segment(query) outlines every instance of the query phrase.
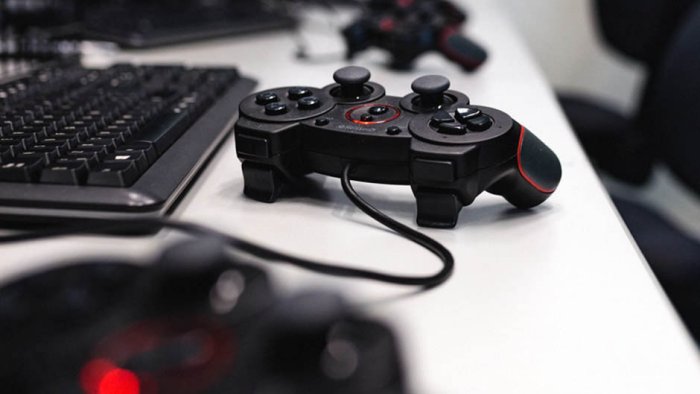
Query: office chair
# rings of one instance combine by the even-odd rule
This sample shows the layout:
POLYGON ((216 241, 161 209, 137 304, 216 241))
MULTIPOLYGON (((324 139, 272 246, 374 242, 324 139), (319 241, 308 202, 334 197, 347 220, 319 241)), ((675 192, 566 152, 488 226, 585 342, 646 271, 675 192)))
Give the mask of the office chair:
MULTIPOLYGON (((668 166, 675 176, 693 192, 700 196, 700 123, 697 116, 700 111, 700 42, 700 1, 690 10, 677 32, 668 43, 665 54, 657 64, 653 80, 646 90, 644 113, 639 118, 644 121, 657 158, 668 166)), ((700 343, 700 244, 698 240, 684 234, 663 218, 647 208, 628 201, 615 199, 617 207, 644 255, 697 342, 700 343)))
POLYGON ((640 108, 635 116, 627 117, 602 103, 589 98, 568 94, 560 94, 559 100, 566 115, 590 158, 599 169, 621 180, 636 184, 644 183, 650 175, 652 166, 656 158, 652 138, 659 133, 648 126, 645 118, 648 111, 649 87, 655 83, 657 69, 669 42, 687 11, 698 0, 596 0, 595 6, 598 23, 604 41, 616 51, 643 64, 649 70, 649 78, 643 93, 640 108))

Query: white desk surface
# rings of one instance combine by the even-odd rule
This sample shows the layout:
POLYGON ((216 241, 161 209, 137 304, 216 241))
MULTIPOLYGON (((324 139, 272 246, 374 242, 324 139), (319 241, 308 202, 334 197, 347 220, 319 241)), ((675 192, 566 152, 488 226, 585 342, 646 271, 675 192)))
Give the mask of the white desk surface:
MULTIPOLYGON (((340 291, 371 314, 393 323, 402 344, 410 387, 417 393, 696 393, 700 391, 700 365, 696 349, 625 229, 555 102, 554 95, 517 33, 493 0, 467 0, 472 17, 466 31, 490 50, 490 61, 476 74, 466 74, 437 54, 424 57, 413 72, 395 74, 381 66, 382 54, 373 50, 354 61, 371 69, 374 81, 384 84, 388 94, 402 96, 409 92, 412 79, 422 74, 437 73, 451 78, 453 88, 466 92, 474 103, 498 107, 528 126, 560 156, 565 174, 559 190, 542 206, 529 212, 516 212, 501 198, 484 194, 463 211, 456 230, 424 230, 448 246, 456 256, 456 273, 445 285, 428 292, 363 281, 332 278, 278 265, 268 266, 275 284, 285 291, 319 288, 340 291)), ((270 206, 243 197, 243 181, 233 142, 230 138, 177 210, 175 216, 199 222, 298 255, 397 273, 431 273, 439 267, 438 261, 426 251, 382 229, 345 199, 337 179, 312 176, 323 189, 317 196, 284 199, 270 206)), ((342 61, 308 65, 293 59, 295 44, 289 33, 268 33, 140 52, 121 53, 118 59, 145 62, 183 61, 193 64, 233 64, 260 82, 258 89, 291 85, 325 86, 342 61)), ((83 237, 0 247, 0 278, 6 279, 59 259, 106 253, 142 259, 164 243, 164 236, 154 238, 130 239, 83 237)), ((388 214, 414 226, 414 197, 408 187, 358 184, 357 189, 388 214)))

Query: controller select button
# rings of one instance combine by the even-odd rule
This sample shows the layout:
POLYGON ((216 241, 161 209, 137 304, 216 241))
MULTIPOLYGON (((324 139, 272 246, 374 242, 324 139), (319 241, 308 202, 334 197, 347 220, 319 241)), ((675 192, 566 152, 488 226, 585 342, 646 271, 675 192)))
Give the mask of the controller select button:
POLYGON ((325 126, 329 124, 330 122, 330 120, 326 118, 320 118, 315 120, 315 125, 320 126, 325 126))
POLYGON ((381 115, 386 113, 389 109, 385 106, 373 106, 369 108, 368 112, 373 115, 381 115))
POLYGON ((386 131, 388 135, 397 135, 401 133, 402 131, 403 130, 399 127, 395 126, 389 126, 386 131))
POLYGON ((258 94, 256 97, 256 103, 260 105, 264 105, 275 102, 279 101, 279 100, 278 96, 274 93, 270 92, 265 92, 258 94))
POLYGON ((442 134, 451 135, 463 135, 467 133, 467 126, 453 121, 453 122, 439 124, 438 128, 438 132, 442 134))
POLYGON ((306 97, 311 95, 312 93, 310 89, 303 87, 293 87, 288 90, 288 97, 293 100, 297 100, 303 97, 306 97))
POLYGON ((317 97, 313 96, 308 96, 310 97, 304 97, 300 99, 299 98, 298 105, 299 109, 305 110, 309 110, 318 108, 321 104, 321 102, 317 97))
POLYGON ((453 163, 450 161, 423 159, 419 158, 412 161, 411 166, 412 177, 414 181, 423 182, 453 182, 455 179, 455 171, 453 163))
POLYGON ((479 132, 484 131, 490 128, 493 124, 493 120, 488 116, 483 114, 477 117, 466 120, 466 125, 469 130, 479 132))
POLYGON ((466 123, 470 119, 477 117, 481 114, 481 110, 474 108, 465 107, 463 108, 458 108, 455 112, 455 117, 458 121, 462 123, 466 123))
POLYGON ((265 105, 265 113, 272 116, 281 115, 286 113, 288 109, 286 105, 282 103, 270 103, 265 105))

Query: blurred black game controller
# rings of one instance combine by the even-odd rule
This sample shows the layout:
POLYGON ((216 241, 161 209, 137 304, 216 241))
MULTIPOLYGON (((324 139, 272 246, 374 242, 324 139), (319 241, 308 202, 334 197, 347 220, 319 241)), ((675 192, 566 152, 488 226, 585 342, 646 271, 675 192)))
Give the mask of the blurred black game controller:
POLYGON ((461 92, 449 90, 450 82, 442 76, 426 76, 413 81, 412 88, 414 92, 403 97, 386 96, 383 86, 370 81, 370 71, 360 67, 347 67, 337 71, 333 76, 336 82, 321 89, 310 87, 288 87, 271 89, 246 97, 240 105, 240 117, 235 126, 237 152, 242 164, 246 196, 264 202, 274 202, 284 188, 311 171, 341 178, 348 166, 352 166, 351 178, 368 182, 411 185, 417 201, 417 223, 422 226, 450 228, 456 225, 461 208, 470 204, 483 191, 503 196, 517 208, 531 208, 544 202, 557 188, 562 174, 561 165, 556 155, 530 131, 506 114, 493 108, 471 105, 468 97, 461 92))
POLYGON ((397 346, 388 327, 352 311, 338 296, 322 293, 310 293, 290 298, 274 296, 264 272, 254 267, 236 262, 215 239, 184 242, 171 248, 151 265, 143 267, 126 263, 101 260, 58 268, 13 282, 0 289, 0 347, 4 355, 0 367, 0 383, 14 394, 33 393, 91 394, 310 393, 368 394, 373 393, 399 394, 405 392, 397 346))
POLYGON ((466 14, 449 1, 441 0, 372 0, 367 3, 367 9, 358 19, 342 30, 347 46, 347 58, 351 58, 357 53, 371 47, 377 47, 389 51, 392 56, 390 67, 397 69, 410 69, 415 59, 426 52, 436 50, 468 71, 475 71, 487 60, 487 53, 485 49, 460 34, 460 30, 467 18, 466 14))

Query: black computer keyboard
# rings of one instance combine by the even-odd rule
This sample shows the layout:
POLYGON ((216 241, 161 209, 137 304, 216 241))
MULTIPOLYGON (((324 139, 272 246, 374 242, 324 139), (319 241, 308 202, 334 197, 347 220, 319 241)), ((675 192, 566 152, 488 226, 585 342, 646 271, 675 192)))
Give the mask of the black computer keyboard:
POLYGON ((114 218, 166 213, 187 184, 229 131, 236 115, 239 100, 253 89, 254 82, 241 77, 234 68, 207 69, 172 66, 146 66, 116 65, 107 69, 90 69, 75 65, 45 68, 0 85, 0 218, 114 218))
POLYGON ((139 0, 137 1, 119 2, 115 5, 97 3, 85 13, 85 37, 113 41, 125 47, 142 48, 202 39, 219 36, 240 34, 255 31, 292 27, 295 22, 290 16, 280 11, 264 7, 260 1, 246 0, 219 2, 164 2, 139 0))

